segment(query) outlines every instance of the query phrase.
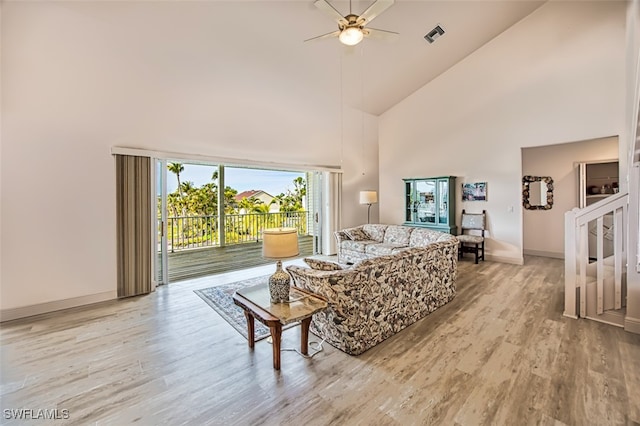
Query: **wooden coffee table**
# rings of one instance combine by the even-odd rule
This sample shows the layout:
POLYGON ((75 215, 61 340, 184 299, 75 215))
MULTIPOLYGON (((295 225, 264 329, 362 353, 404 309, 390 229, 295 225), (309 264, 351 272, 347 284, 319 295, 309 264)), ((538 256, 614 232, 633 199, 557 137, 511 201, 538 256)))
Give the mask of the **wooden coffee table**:
POLYGON ((308 337, 309 327, 313 314, 326 309, 327 303, 325 299, 308 291, 295 287, 291 287, 290 294, 290 303, 271 303, 268 284, 266 283, 236 291, 233 296, 234 303, 243 309, 247 321, 248 333, 248 343, 250 348, 254 348, 255 344, 254 327, 254 318, 269 327, 273 343, 273 369, 280 370, 281 339, 282 326, 288 324, 299 321, 301 325, 301 354, 308 355, 308 337))

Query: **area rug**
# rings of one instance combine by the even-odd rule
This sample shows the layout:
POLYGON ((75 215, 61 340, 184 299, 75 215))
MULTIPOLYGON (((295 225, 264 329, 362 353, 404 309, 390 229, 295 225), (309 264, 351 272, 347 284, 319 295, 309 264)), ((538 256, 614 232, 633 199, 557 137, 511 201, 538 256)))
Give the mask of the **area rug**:
MULTIPOLYGON (((248 339, 248 335, 246 319, 242 308, 234 304, 232 297, 235 291, 239 289, 256 285, 268 282, 268 275, 208 288, 193 291, 200 297, 234 328, 243 336, 248 339)), ((263 339, 270 336, 269 328, 257 321, 253 321, 255 325, 254 329, 255 341, 263 339)), ((282 327, 284 329, 289 327, 282 327)))

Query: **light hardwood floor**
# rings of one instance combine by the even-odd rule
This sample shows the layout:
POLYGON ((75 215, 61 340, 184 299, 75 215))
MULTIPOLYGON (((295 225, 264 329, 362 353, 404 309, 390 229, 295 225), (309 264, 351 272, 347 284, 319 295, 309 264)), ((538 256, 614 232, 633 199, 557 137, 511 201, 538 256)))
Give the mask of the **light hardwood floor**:
MULTIPOLYGON (((563 318, 563 261, 528 256, 524 266, 466 260, 460 263, 457 298, 429 316, 356 358, 324 345, 325 350, 309 361, 292 352, 283 352, 281 372, 272 370, 271 347, 266 340, 258 341, 253 352, 248 349, 246 340, 191 291, 272 272, 273 265, 173 284, 147 296, 84 307, 1 324, 0 328, 2 363, 2 424, 51 424, 39 420, 20 422, 6 419, 5 409, 68 409, 69 419, 54 424, 231 425, 283 424, 470 425, 482 424, 503 425, 539 424, 548 425, 619 425, 640 423, 640 336, 609 326, 585 320, 563 318)), ((283 332, 283 347, 298 346, 299 327, 283 332)))

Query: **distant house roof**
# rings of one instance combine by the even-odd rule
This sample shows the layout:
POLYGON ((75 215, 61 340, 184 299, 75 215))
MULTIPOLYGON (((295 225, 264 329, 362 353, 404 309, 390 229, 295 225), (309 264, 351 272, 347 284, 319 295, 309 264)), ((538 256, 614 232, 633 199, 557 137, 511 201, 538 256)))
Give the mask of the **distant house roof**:
POLYGON ((242 199, 254 197, 258 198, 259 197, 263 195, 265 195, 271 199, 275 198, 274 197, 262 190, 248 190, 237 194, 235 197, 236 202, 237 201, 241 201, 242 199))

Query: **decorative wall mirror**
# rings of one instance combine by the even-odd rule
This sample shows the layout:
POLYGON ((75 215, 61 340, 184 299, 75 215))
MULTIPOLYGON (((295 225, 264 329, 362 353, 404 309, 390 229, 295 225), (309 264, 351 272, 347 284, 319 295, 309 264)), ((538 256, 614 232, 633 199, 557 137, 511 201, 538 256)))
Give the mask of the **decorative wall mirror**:
POLYGON ((552 208, 553 204, 553 180, 551 177, 529 176, 524 176, 522 180, 523 184, 522 190, 523 194, 523 205, 525 209, 534 210, 548 210, 552 208))

